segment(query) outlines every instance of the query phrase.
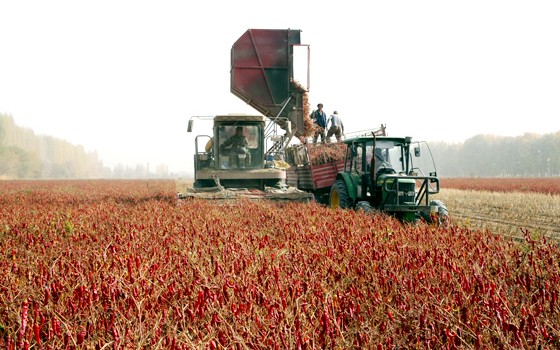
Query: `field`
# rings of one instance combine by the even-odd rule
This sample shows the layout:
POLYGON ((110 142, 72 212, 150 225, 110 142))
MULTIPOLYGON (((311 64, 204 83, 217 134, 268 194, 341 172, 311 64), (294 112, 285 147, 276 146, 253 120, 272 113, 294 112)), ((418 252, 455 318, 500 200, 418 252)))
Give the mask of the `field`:
POLYGON ((388 349, 407 348, 432 349, 508 349, 531 348, 553 349, 560 348, 560 251, 558 245, 559 193, 513 189, 480 187, 474 190, 449 182, 438 198, 444 200, 450 209, 452 221, 448 228, 425 225, 405 226, 384 215, 329 209, 313 203, 225 202, 177 201, 175 195, 182 185, 171 181, 3 181, 0 190, 0 311, 0 349, 346 349, 357 348, 388 349))
POLYGON ((523 237, 524 230, 529 230, 532 234, 560 240, 560 178, 532 179, 497 179, 455 178, 453 179, 443 179, 441 183, 442 191, 437 197, 445 202, 450 208, 452 217, 455 224, 473 229, 489 230, 493 233, 519 238, 523 237))

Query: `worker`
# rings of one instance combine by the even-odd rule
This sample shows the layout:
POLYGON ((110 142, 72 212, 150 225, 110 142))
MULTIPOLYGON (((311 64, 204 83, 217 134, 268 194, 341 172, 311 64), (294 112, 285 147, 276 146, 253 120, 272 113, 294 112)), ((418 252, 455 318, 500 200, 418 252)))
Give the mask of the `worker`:
POLYGON ((317 143, 319 136, 321 137, 321 142, 325 144, 325 138, 327 123, 327 116, 323 109, 323 104, 319 103, 317 106, 317 110, 313 111, 311 115, 311 118, 315 125, 316 129, 313 139, 313 143, 317 143))
POLYGON ((223 151, 226 147, 231 146, 229 157, 230 166, 235 165, 240 166, 239 161, 239 155, 245 155, 245 165, 249 165, 251 162, 251 154, 248 147, 248 140, 246 136, 244 136, 244 130, 242 126, 238 126, 234 135, 227 139, 220 147, 220 151, 223 151))
POLYGON ((340 118, 337 111, 334 111, 332 115, 329 118, 329 122, 330 126, 327 133, 326 138, 326 142, 330 144, 330 138, 334 135, 337 141, 337 142, 341 142, 342 138, 342 136, 344 133, 344 126, 341 119, 340 118))

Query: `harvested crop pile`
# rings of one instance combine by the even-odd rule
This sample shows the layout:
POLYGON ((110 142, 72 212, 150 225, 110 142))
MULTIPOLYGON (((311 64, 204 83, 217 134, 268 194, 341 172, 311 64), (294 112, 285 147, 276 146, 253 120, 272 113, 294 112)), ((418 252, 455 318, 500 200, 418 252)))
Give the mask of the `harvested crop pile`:
POLYGON ((298 89, 302 92, 302 98, 304 121, 304 130, 303 134, 297 132, 295 137, 298 137, 302 143, 305 141, 305 138, 313 136, 316 130, 316 127, 310 117, 311 112, 309 102, 308 93, 305 87, 301 85, 298 81, 292 81, 293 86, 298 89))
POLYGON ((303 137, 309 137, 313 136, 316 130, 316 126, 310 117, 311 111, 310 113, 310 109, 307 92, 306 91, 303 95, 303 99, 304 119, 304 131, 303 135, 300 136, 303 137))
POLYGON ((329 143, 327 144, 309 144, 308 147, 309 160, 312 165, 318 165, 330 163, 345 160, 346 150, 345 144, 341 143, 329 143))

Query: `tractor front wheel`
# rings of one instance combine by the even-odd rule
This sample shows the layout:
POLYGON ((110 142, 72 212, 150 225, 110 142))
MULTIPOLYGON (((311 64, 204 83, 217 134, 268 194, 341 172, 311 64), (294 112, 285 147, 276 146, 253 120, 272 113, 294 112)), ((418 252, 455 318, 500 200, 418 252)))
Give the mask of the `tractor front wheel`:
POLYGON ((441 226, 446 227, 449 223, 449 215, 448 210, 445 204, 440 200, 434 200, 430 201, 430 206, 437 208, 433 213, 425 212, 420 213, 421 217, 427 222, 436 224, 437 226, 441 226))
POLYGON ((331 188, 329 199, 330 207, 333 208, 337 208, 339 207, 344 209, 352 207, 352 203, 349 196, 345 181, 340 179, 335 181, 331 188))

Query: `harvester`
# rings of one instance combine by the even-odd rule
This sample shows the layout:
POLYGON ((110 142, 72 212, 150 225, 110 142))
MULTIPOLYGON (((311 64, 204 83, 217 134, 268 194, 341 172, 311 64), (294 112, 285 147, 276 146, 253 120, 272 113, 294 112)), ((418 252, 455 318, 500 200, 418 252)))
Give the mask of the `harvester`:
POLYGON ((294 79, 294 47, 300 46, 300 30, 248 29, 233 45, 231 51, 231 70, 230 91, 258 111, 259 115, 228 114, 206 117, 192 117, 189 121, 188 131, 192 132, 195 119, 213 119, 213 135, 199 135, 195 137, 194 174, 194 186, 186 192, 178 194, 180 198, 201 198, 224 199, 244 197, 286 200, 308 201, 313 199, 313 195, 286 185, 286 164, 283 160, 285 148, 294 136, 299 137, 305 133, 305 117, 308 113, 307 100, 307 89, 294 79), (232 137, 243 140, 243 144, 229 141, 232 137))

